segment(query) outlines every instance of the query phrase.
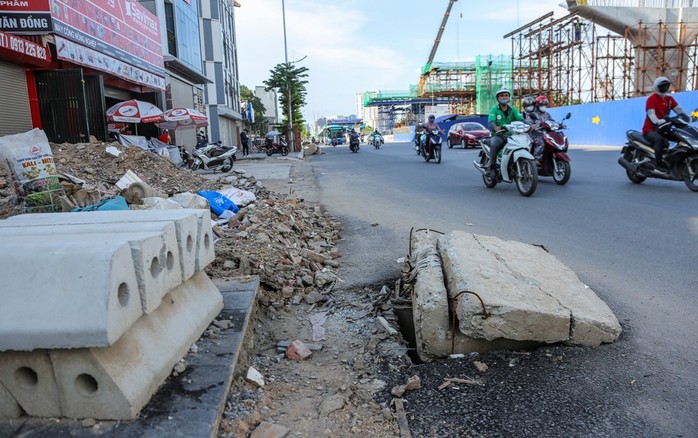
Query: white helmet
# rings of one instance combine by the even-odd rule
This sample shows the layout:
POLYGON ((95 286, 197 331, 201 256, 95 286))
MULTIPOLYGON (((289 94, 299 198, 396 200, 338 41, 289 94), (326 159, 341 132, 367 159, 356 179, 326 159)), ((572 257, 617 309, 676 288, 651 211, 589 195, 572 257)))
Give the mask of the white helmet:
POLYGON ((654 91, 659 94, 662 95, 666 94, 669 90, 671 85, 671 83, 668 78, 664 77, 659 77, 655 79, 653 86, 654 91))
POLYGON ((496 92, 495 98, 498 98, 500 94, 506 93, 510 95, 511 97, 511 93, 507 88, 503 87, 496 92))

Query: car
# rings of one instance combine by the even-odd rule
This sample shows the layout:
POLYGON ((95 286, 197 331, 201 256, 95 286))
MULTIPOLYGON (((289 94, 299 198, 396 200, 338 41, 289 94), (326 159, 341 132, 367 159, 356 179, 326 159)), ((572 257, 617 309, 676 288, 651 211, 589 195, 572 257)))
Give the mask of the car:
POLYGON ((473 122, 463 122, 452 125, 449 130, 447 139, 448 147, 451 148, 454 146, 459 145, 465 148, 473 148, 480 145, 480 140, 491 135, 489 130, 479 123, 473 122))

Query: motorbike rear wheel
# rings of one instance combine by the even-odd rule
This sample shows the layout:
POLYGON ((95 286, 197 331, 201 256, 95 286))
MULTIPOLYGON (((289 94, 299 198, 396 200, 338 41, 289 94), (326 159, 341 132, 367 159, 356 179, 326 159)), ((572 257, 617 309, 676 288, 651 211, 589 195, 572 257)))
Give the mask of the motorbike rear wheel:
MULTIPOLYGON (((484 185, 488 188, 494 188, 497 184, 497 180, 496 176, 494 177, 490 177, 486 174, 483 174, 482 178, 483 178, 484 185)), ((489 166, 490 162, 488 154, 483 151, 480 157, 480 166, 486 170, 489 166)))
POLYGON ((516 185, 518 190, 521 195, 527 197, 532 195, 535 191, 537 187, 538 172, 534 161, 529 159, 520 159, 515 163, 520 171, 515 177, 516 185))
MULTIPOLYGON (((646 176, 631 171, 626 169, 626 175, 630 181, 636 184, 640 184, 646 180, 646 176)), ((637 152, 629 150, 625 152, 623 157, 630 163, 637 161, 635 156, 637 152)))
POLYGON ((224 160, 220 170, 224 173, 227 173, 231 171, 233 167, 233 163, 232 159, 228 158, 224 160))
POLYGON ((693 159, 693 160, 686 162, 683 166, 681 171, 684 182, 688 189, 694 192, 698 192, 698 159, 693 159), (690 171, 692 171, 693 175, 692 177, 690 171))
POLYGON ((287 146, 283 146, 281 149, 281 155, 283 156, 287 156, 289 152, 289 150, 287 146))
POLYGON ((571 174, 571 166, 569 162, 565 161, 554 161, 553 177, 556 184, 560 185, 564 185, 569 181, 571 174))
POLYGON ((441 163, 441 157, 442 159, 441 152, 441 145, 436 145, 433 147, 433 151, 435 162, 438 163, 436 164, 441 163))

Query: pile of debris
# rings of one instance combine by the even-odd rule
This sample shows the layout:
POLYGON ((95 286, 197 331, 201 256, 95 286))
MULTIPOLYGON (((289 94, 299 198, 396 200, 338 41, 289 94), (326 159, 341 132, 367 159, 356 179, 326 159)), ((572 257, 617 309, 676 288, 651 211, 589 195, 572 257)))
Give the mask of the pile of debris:
MULTIPOLYGON (((301 301, 303 296, 293 297, 297 294, 312 293, 306 300, 320 297, 316 294, 329 292, 337 279, 335 268, 339 266, 337 259, 341 254, 333 245, 339 238, 340 224, 317 207, 308 207, 302 200, 290 199, 283 195, 271 192, 252 176, 236 169, 215 181, 204 178, 195 172, 178 166, 167 157, 135 147, 125 147, 117 143, 50 144, 57 171, 61 176, 66 195, 74 199, 80 190, 89 187, 87 199, 95 202, 123 193, 116 184, 129 170, 162 196, 205 190, 217 190, 226 185, 253 193, 257 201, 244 207, 229 221, 220 221, 214 229, 218 238, 215 245, 216 261, 205 270, 210 276, 221 278, 243 275, 260 275, 262 285, 280 293, 281 297, 271 296, 264 305, 282 298, 301 301)), ((0 165, 0 219, 22 213, 17 205, 15 193, 4 167, 0 165)), ((217 216, 212 213, 212 219, 217 220, 217 216)))

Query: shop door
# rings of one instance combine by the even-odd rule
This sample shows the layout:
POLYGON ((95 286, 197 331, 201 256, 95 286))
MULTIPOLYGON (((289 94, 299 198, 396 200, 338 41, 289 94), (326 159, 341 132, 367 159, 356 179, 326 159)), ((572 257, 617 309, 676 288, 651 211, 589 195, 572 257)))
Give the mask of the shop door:
POLYGON ((91 133, 89 128, 82 69, 66 69, 68 70, 36 71, 36 82, 42 126, 50 142, 61 143, 67 142, 72 143, 87 142, 91 133))
POLYGON ((102 75, 85 76, 85 92, 86 108, 89 125, 89 133, 101 141, 106 141, 107 137, 106 111, 105 104, 103 80, 102 75))
POLYGON ((26 77, 23 66, 7 63, 0 60, 0 76, 3 82, 2 101, 2 105, 0 105, 0 135, 14 134, 31 130, 33 128, 29 104, 26 77))

